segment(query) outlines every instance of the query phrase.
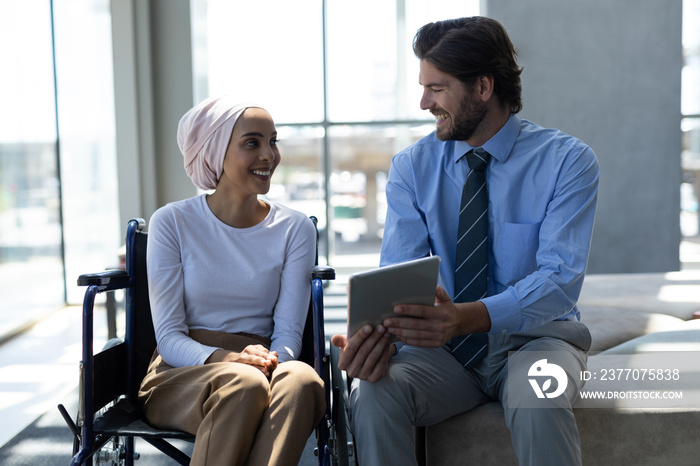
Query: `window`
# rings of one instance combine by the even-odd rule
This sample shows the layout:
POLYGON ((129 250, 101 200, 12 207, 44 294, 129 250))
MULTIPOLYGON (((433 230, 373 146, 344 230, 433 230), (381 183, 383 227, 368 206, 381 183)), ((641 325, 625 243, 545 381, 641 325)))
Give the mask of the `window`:
POLYGON ((385 208, 384 186, 392 155, 433 130, 432 117, 419 109, 418 62, 411 49, 413 35, 420 26, 430 21, 478 14, 478 0, 465 1, 399 0, 392 2, 365 0, 342 2, 315 0, 298 1, 234 2, 223 0, 198 0, 194 6, 193 30, 198 101, 209 95, 232 94, 267 108, 275 120, 280 134, 282 163, 275 176, 269 197, 318 218, 322 237, 321 254, 332 257, 333 265, 377 266, 385 208))
POLYGON ((0 57, 4 72, 0 74, 0 227, 0 279, 3 291, 0 295, 0 336, 9 335, 68 302, 79 302, 83 291, 75 285, 78 274, 115 264, 119 240, 114 140, 110 17, 108 0, 77 2, 66 0, 27 0, 20 2, 0 2, 0 57))
POLYGON ((77 2, 69 0, 53 0, 54 9, 58 119, 62 205, 62 226, 64 239, 67 298, 68 303, 80 303, 85 290, 76 286, 76 279, 80 274, 118 265, 118 249, 123 242, 126 225, 119 225, 115 131, 110 0, 93 0, 77 2))
POLYGON ((34 0, 23 2, 0 2, 0 58, 4 69, 14 71, 0 74, 0 146, 0 279, 3 289, 0 299, 0 321, 4 326, 2 334, 11 333, 17 325, 25 325, 43 316, 47 309, 54 309, 65 302, 60 219, 59 173, 57 157, 50 2, 34 0), (27 292, 30 288, 35 290, 40 286, 41 292, 27 292), (15 318, 23 315, 23 320, 19 324, 15 318))
MULTIPOLYGON (((697 26, 700 21, 700 0, 683 0, 683 30, 682 34, 684 65, 682 72, 681 103, 681 111, 683 116, 681 127, 683 137, 682 144, 683 182, 681 186, 681 231, 687 239, 700 237, 700 217, 698 213, 698 202, 700 190, 700 31, 697 26)), ((682 246, 682 254, 686 257, 700 257, 700 246, 691 247, 693 243, 689 242, 682 246)), ((694 263, 700 260, 695 258, 694 263)))

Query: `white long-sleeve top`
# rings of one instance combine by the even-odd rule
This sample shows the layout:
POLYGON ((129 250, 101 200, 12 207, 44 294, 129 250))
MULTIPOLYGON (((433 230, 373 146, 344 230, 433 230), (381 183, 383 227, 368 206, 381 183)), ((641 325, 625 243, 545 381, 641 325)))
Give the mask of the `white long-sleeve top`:
POLYGON ((309 218, 302 213, 269 201, 270 211, 264 221, 250 228, 233 228, 220 221, 209 209, 205 194, 193 198, 168 204, 154 212, 149 224, 147 259, 149 293, 158 351, 166 363, 174 367, 202 364, 217 348, 202 345, 188 337, 189 329, 203 329, 232 333, 243 332, 271 338, 271 350, 278 352, 280 362, 299 358, 302 335, 310 298, 310 272, 314 264, 315 250, 315 229, 309 218))

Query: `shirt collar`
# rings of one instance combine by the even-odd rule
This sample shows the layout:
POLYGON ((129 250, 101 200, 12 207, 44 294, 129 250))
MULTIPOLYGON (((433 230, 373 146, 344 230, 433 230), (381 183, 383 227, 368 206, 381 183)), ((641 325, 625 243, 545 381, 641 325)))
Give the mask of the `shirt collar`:
MULTIPOLYGON (((511 151, 517 137, 520 131, 521 121, 519 117, 515 114, 511 114, 509 118, 501 129, 481 147, 485 150, 500 162, 504 163, 507 159, 511 151)), ((477 148, 463 141, 455 141, 453 152, 453 159, 455 163, 468 151, 477 148)))

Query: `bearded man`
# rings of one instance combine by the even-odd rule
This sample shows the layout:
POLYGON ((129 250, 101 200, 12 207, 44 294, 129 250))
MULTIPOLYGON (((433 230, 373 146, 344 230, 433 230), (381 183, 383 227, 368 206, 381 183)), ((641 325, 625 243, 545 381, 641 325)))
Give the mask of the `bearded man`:
POLYGON ((332 344, 341 348, 338 366, 353 378, 349 402, 360 465, 416 465, 413 426, 429 426, 493 400, 501 401, 514 449, 520 465, 581 465, 579 437, 572 406, 583 384, 578 374, 586 368, 591 339, 576 306, 587 265, 597 198, 599 167, 595 153, 581 141, 558 130, 547 129, 517 116, 522 107, 520 74, 514 47, 501 23, 483 16, 428 23, 416 33, 413 50, 420 61, 421 107, 436 117, 436 131, 394 156, 387 186, 388 209, 381 253, 381 266, 432 255, 441 256, 440 279, 434 306, 398 305, 395 313, 418 318, 389 318, 376 327, 366 326, 352 336, 333 335, 332 344), (559 376, 538 382, 542 367, 559 376))

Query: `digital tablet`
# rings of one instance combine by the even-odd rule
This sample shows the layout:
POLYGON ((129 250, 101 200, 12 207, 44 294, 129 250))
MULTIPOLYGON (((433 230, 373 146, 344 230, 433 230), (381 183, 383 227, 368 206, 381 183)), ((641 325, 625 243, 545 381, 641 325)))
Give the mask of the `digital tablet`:
POLYGON ((439 270, 440 256, 430 256, 354 274, 350 276, 348 287, 348 336, 352 335, 365 324, 376 326, 388 317, 397 316, 393 311, 393 307, 398 304, 419 304, 430 305, 434 303, 439 270))

